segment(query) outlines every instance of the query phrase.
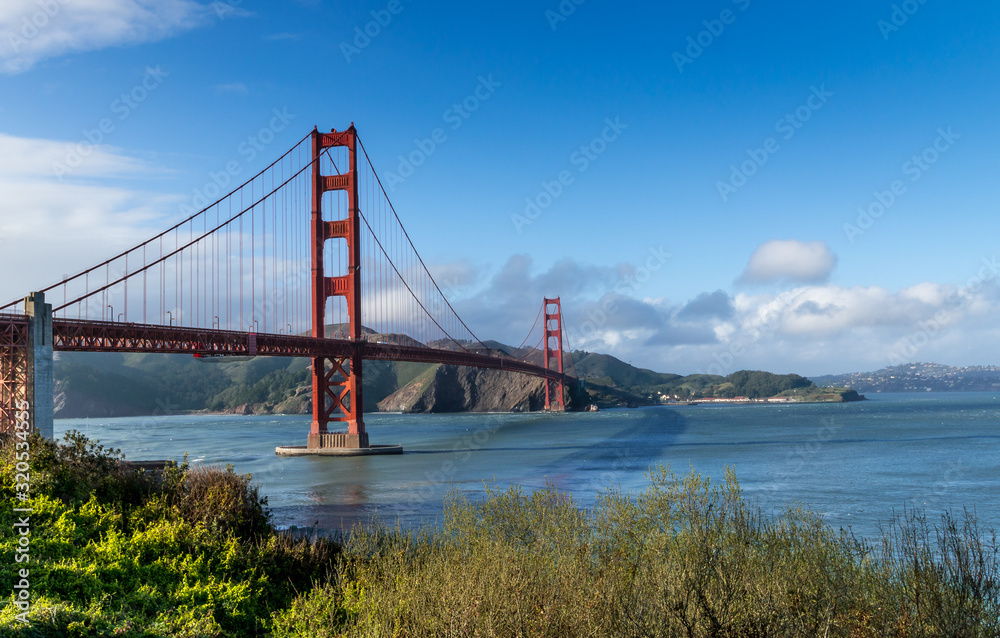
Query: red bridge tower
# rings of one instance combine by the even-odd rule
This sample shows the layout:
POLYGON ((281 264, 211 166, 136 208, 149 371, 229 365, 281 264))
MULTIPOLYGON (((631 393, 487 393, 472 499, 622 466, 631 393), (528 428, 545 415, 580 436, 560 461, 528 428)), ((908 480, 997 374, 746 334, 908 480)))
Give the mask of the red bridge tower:
MULTIPOLYGON (((562 318, 560 297, 552 299, 545 298, 543 302, 544 328, 544 367, 550 370, 552 366, 552 359, 556 358, 556 369, 563 374, 563 355, 562 318)), ((560 411, 565 411, 564 394, 564 385, 561 376, 559 380, 545 378, 545 410, 560 411)))
POLYGON ((345 298, 348 318, 348 338, 356 344, 353 356, 341 358, 314 357, 312 362, 313 384, 313 417, 307 448, 369 448, 368 437, 364 427, 362 394, 360 228, 358 198, 357 133, 353 123, 347 131, 324 134, 314 129, 312 134, 313 158, 312 219, 311 228, 312 262, 312 338, 326 339, 325 314, 327 299, 337 296, 345 298), (348 270, 344 276, 325 277, 323 256, 326 242, 332 238, 346 241, 348 270), (349 166, 346 173, 331 176, 321 175, 320 158, 324 150, 333 147, 346 147, 349 152, 349 166), (347 195, 348 213, 344 220, 324 221, 322 206, 323 194, 330 191, 344 191, 347 195), (328 432, 330 422, 346 424, 347 432, 328 432))

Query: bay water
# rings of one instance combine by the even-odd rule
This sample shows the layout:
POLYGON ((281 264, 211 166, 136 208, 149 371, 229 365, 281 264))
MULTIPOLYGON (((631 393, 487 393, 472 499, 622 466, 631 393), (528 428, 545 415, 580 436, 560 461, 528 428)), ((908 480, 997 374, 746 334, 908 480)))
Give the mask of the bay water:
POLYGON ((186 459, 192 464, 231 465, 240 473, 251 473, 268 500, 277 525, 315 528, 318 533, 347 529, 376 516, 387 523, 412 527, 440 522, 444 499, 450 490, 479 498, 487 484, 503 488, 516 483, 528 491, 551 485, 572 495, 578 506, 591 507, 601 491, 614 487, 638 492, 647 484, 646 471, 660 464, 669 465, 678 475, 694 472, 721 481, 728 466, 734 470, 746 497, 774 515, 795 504, 819 513, 833 528, 850 528, 856 535, 874 537, 883 523, 906 508, 924 509, 933 523, 943 511, 974 510, 982 526, 1000 528, 1000 393, 932 393, 924 394, 875 394, 862 403, 832 404, 663 406, 584 413, 414 415, 370 414, 365 417, 372 444, 403 444, 402 456, 340 457, 278 457, 273 450, 278 445, 304 445, 310 422, 309 416, 168 415, 149 417, 56 420, 56 437, 74 429, 106 446, 120 449, 129 460, 186 459))

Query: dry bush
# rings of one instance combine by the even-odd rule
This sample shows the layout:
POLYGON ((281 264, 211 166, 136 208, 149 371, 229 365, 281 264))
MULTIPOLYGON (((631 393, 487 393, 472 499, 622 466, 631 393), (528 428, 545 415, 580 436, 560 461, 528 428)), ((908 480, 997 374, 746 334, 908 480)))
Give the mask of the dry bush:
POLYGON ((164 488, 168 496, 168 503, 174 506, 183 519, 194 524, 202 523, 222 533, 232 532, 240 538, 249 539, 261 538, 270 531, 270 513, 267 507, 267 498, 259 494, 259 488, 253 484, 251 475, 237 474, 231 465, 225 468, 213 467, 198 467, 190 470, 185 463, 173 473, 168 472, 164 488))
POLYGON ((583 511, 551 487, 527 496, 518 489, 492 490, 479 502, 456 496, 448 502, 443 529, 412 532, 376 527, 356 531, 348 541, 339 568, 336 604, 326 610, 338 619, 338 630, 349 636, 847 636, 1000 636, 996 541, 980 533, 972 520, 947 522, 936 530, 905 521, 876 548, 829 528, 817 516, 794 508, 771 520, 746 503, 732 472, 718 485, 693 474, 680 478, 664 467, 651 471, 649 487, 639 494, 606 491, 593 511, 583 511))

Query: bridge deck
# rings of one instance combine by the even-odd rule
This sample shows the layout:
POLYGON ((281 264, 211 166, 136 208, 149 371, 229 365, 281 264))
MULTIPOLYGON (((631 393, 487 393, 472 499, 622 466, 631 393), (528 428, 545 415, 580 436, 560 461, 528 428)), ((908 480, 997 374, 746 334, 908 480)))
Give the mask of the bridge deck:
MULTIPOLYGON (((474 351, 446 350, 418 346, 335 339, 320 339, 294 335, 270 334, 112 322, 53 319, 53 343, 55 351, 161 353, 172 353, 232 356, 349 357, 359 353, 362 359, 373 360, 425 362, 502 370, 568 382, 572 379, 567 375, 522 361, 474 351)), ((27 325, 27 316, 2 314, 0 318, 0 335, 15 326, 27 325)))

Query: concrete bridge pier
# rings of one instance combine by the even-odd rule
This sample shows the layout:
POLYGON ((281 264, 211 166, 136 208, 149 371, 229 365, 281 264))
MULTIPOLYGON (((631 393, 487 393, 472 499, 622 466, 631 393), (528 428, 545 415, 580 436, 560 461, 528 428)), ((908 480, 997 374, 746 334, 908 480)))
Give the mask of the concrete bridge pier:
POLYGON ((54 436, 54 383, 53 372, 54 362, 52 305, 45 303, 44 293, 32 292, 25 299, 25 313, 29 319, 26 359, 26 398, 29 403, 29 421, 33 429, 37 429, 41 435, 51 440, 54 436))

